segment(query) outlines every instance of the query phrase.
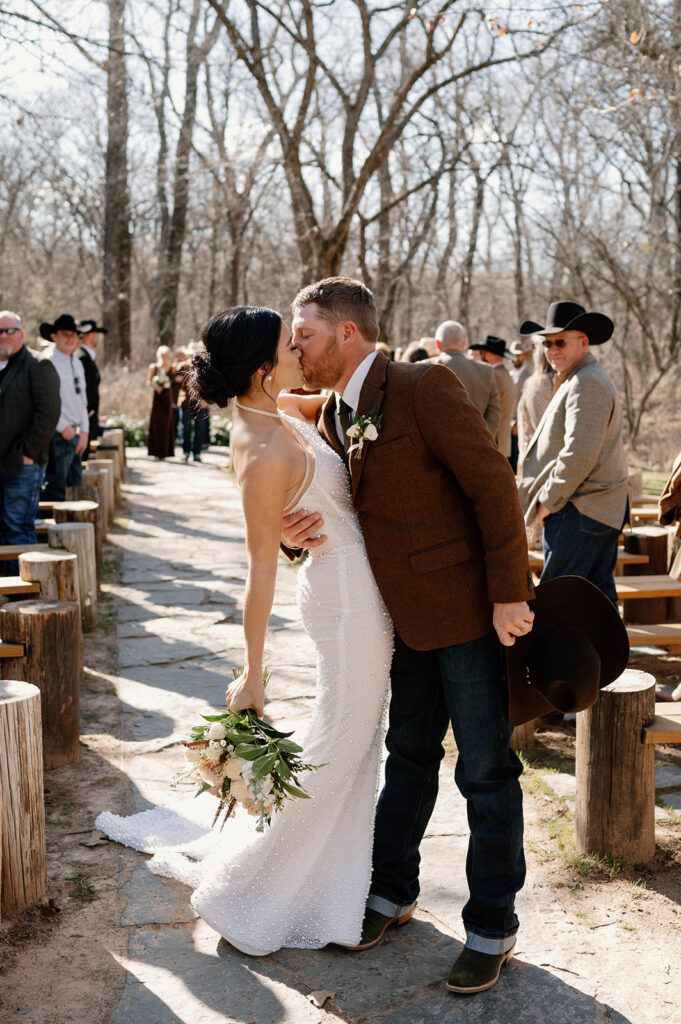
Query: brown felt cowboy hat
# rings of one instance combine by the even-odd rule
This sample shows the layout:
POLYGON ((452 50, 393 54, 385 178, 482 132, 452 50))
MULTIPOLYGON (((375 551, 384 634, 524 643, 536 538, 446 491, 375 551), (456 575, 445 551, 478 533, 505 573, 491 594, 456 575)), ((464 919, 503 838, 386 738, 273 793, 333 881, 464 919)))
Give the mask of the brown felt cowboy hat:
POLYGON ((590 345, 604 344, 611 337, 614 327, 613 321, 604 314, 596 312, 587 313, 583 306, 571 301, 558 301, 551 303, 548 310, 546 326, 542 326, 532 321, 525 321, 520 328, 519 334, 523 336, 532 334, 549 335, 560 333, 567 330, 581 331, 588 336, 590 345))
POLYGON ((554 710, 569 713, 585 710, 597 701, 599 690, 621 675, 629 660, 629 643, 626 629, 616 608, 600 590, 587 580, 577 576, 563 576, 539 584, 531 606, 535 616, 531 633, 516 639, 515 644, 506 650, 510 725, 517 726, 554 710))

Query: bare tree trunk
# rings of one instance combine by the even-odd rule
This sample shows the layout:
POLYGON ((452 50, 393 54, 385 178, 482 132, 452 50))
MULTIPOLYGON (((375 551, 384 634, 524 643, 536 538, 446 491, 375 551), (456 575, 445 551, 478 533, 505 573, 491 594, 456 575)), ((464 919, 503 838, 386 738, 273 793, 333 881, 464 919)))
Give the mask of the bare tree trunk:
POLYGON ((132 235, 131 237, 127 162, 128 124, 128 109, 124 30, 125 0, 109 0, 109 41, 107 71, 107 102, 108 136, 106 159, 103 264, 103 319, 108 331, 106 351, 121 360, 131 357, 131 335, 130 326, 132 235))
POLYGON ((484 205, 484 197, 485 181, 478 167, 474 166, 473 171, 476 181, 476 188, 468 248, 463 263, 461 277, 461 291, 460 298, 459 319, 465 328, 470 340, 471 330, 469 309, 472 289, 472 268, 477 249, 479 227, 484 205))
POLYGON ((186 223, 189 195, 189 160, 196 117, 199 71, 218 36, 218 24, 217 20, 202 43, 197 43, 196 38, 201 10, 201 0, 194 0, 190 23, 187 34, 185 85, 185 102, 177 144, 173 188, 173 205, 168 226, 167 238, 159 251, 159 265, 154 314, 157 343, 172 348, 175 343, 175 337, 181 260, 186 230, 186 223))

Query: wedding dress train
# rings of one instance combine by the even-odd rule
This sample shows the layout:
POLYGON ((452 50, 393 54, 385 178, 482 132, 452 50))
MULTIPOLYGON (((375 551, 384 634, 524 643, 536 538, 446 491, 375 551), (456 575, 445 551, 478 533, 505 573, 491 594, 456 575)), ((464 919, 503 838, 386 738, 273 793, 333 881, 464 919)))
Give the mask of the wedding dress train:
POLYGON ((261 835, 229 820, 221 833, 200 827, 170 809, 157 808, 124 818, 105 812, 98 817, 95 825, 113 839, 154 855, 148 865, 153 872, 192 885, 191 903, 199 915, 235 947, 251 955, 265 955, 281 947, 319 948, 331 942, 353 945, 359 942, 365 902, 369 891, 374 814, 379 778, 392 643, 392 628, 369 567, 361 533, 352 505, 347 472, 340 457, 324 442, 313 425, 283 416, 299 436, 309 464, 304 507, 322 513, 327 541, 312 552, 298 573, 298 603, 305 628, 316 647, 317 685, 311 720, 301 743, 305 762, 326 765, 301 780, 311 800, 291 799, 261 835))

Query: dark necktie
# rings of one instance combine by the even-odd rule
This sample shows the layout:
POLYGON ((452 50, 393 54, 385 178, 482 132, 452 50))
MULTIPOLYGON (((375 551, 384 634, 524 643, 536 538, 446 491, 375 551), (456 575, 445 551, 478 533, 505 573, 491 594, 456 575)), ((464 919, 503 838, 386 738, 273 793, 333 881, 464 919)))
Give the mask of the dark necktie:
POLYGON ((351 425, 354 415, 354 410, 341 398, 339 402, 339 420, 343 436, 343 442, 345 455, 347 456, 348 450, 353 440, 348 436, 347 431, 351 425))

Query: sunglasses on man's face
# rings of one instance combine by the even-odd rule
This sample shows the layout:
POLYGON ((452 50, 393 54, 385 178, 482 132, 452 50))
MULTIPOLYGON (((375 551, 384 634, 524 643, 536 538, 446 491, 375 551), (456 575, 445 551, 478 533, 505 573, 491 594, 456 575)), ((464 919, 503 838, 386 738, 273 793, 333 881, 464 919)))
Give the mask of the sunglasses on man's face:
POLYGON ((22 329, 18 327, 12 327, 8 328, 0 328, 0 336, 5 335, 9 336, 13 336, 18 333, 20 333, 22 329))
POLYGON ((545 349, 549 349, 553 347, 561 349, 567 344, 567 339, 557 339, 553 340, 549 338, 545 338, 543 342, 543 346, 545 349))

